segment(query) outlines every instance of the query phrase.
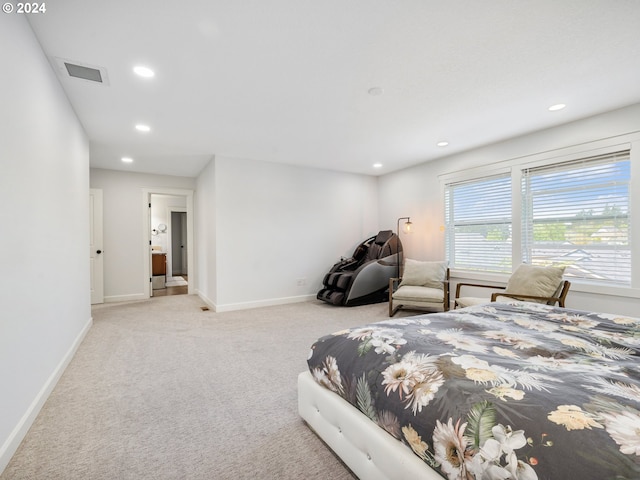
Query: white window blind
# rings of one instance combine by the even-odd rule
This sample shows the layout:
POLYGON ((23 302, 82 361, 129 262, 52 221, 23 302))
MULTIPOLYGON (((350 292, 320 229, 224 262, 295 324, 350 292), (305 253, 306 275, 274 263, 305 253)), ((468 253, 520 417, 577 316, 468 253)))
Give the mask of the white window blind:
POLYGON ((450 267, 468 270, 507 273, 511 273, 512 261, 512 241, 511 236, 512 214, 511 175, 505 174, 465 182, 446 184, 445 189, 446 254, 450 267))
POLYGON ((629 152, 625 151, 581 160, 522 170, 522 248, 523 262, 535 265, 557 265, 566 267, 565 276, 595 282, 629 286, 631 282, 630 218, 629 199, 630 161, 629 152))

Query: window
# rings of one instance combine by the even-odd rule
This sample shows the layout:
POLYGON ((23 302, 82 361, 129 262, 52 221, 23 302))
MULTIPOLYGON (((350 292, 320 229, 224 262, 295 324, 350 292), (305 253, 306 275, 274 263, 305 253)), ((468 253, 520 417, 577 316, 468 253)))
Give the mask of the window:
POLYGON ((629 151, 580 160, 522 170, 522 262, 538 265, 557 265, 566 267, 565 276, 603 283, 631 286, 630 218, 629 203, 630 160, 629 151))
POLYGON ((509 173, 465 182, 446 184, 445 189, 445 198, 446 254, 451 268, 502 273, 512 273, 512 210, 511 177, 509 173))
POLYGON ((632 287, 631 215, 630 200, 631 168, 630 150, 626 150, 578 159, 525 165, 513 163, 498 174, 463 181, 450 177, 445 186, 446 257, 452 268, 469 271, 512 274, 512 260, 535 265, 565 266, 565 276, 585 282, 624 287, 632 287))

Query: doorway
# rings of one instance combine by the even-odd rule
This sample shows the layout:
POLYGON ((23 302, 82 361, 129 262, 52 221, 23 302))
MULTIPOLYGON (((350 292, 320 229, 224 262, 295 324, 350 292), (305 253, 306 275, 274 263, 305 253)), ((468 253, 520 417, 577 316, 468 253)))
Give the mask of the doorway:
POLYGON ((144 206, 147 219, 143 240, 145 249, 145 264, 147 291, 149 297, 170 295, 191 294, 195 291, 193 284, 193 260, 191 252, 193 251, 193 194, 192 190, 170 189, 143 189, 144 206))

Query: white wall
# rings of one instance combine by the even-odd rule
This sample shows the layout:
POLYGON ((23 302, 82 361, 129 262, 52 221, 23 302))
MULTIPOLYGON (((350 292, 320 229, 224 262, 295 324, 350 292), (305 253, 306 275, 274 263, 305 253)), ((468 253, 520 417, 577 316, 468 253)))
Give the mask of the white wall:
POLYGON ((196 256, 198 264, 196 275, 190 272, 191 278, 196 278, 196 284, 197 292, 212 306, 217 305, 217 288, 216 273, 217 269, 216 246, 216 209, 217 205, 215 191, 215 160, 212 160, 203 170, 197 178, 195 201, 195 232, 196 256))
POLYGON ((0 83, 0 224, 4 226, 0 240, 0 303, 2 310, 0 321, 0 472, 4 469, 90 325, 88 197, 89 189, 89 147, 87 138, 24 16, 2 14, 0 18, 0 61, 4 65, 0 83))
POLYGON ((196 182, 195 178, 145 174, 101 169, 90 169, 90 187, 103 189, 104 273, 105 302, 147 298, 148 278, 145 282, 145 253, 149 251, 143 244, 143 230, 148 230, 147 221, 143 214, 143 190, 156 188, 179 189, 191 190, 195 189, 196 182))
POLYGON ((201 295, 219 310, 242 308, 292 301, 313 297, 321 287, 322 277, 340 257, 350 255, 357 244, 378 231, 377 181, 375 177, 349 174, 257 161, 217 157, 201 175, 198 185, 198 209, 208 209, 205 220, 208 234, 197 239, 209 242, 199 258, 215 259, 215 272, 210 269, 199 285, 201 295), (208 238, 215 224, 215 240, 208 238), (305 285, 297 285, 300 279, 305 285))
MULTIPOLYGON (((380 177, 379 184, 380 217, 382 223, 393 221, 399 216, 411 216, 417 233, 411 237, 401 236, 407 256, 418 259, 431 260, 444 258, 444 215, 443 194, 438 176, 478 167, 491 168, 486 166, 546 152, 550 155, 560 154, 571 149, 587 150, 593 146, 610 143, 615 144, 621 136, 628 137, 640 130, 640 104, 568 124, 454 155, 380 177)), ((568 296, 567 307, 638 316, 638 284, 634 290, 627 290, 622 296, 601 293, 604 289, 599 290, 581 286, 575 281, 568 296)), ((640 177, 636 171, 640 163, 640 144, 636 141, 632 147, 632 181, 638 184, 640 177)), ((633 245, 636 265, 640 265, 640 245, 633 245)), ((639 205, 638 198, 634 197, 631 205, 639 205)), ((640 229, 640 222, 635 221, 636 229, 640 229)), ((632 196, 637 195, 632 189, 632 196)))

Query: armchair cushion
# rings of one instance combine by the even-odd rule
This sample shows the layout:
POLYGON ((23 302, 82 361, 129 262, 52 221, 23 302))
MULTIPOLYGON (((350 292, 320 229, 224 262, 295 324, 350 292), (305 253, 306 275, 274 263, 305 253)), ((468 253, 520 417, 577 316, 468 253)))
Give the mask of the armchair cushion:
POLYGON ((521 264, 511 276, 507 284, 505 293, 510 294, 518 294, 543 297, 554 297, 562 286, 565 267, 544 267, 521 264))
POLYGON ((489 298, 479 297, 461 297, 455 299, 456 305, 461 308, 479 305, 482 304, 487 303, 491 300, 489 298))
POLYGON ((405 285, 401 286, 393 294, 393 300, 397 301, 438 303, 442 303, 444 299, 444 292, 442 286, 439 288, 434 288, 421 286, 405 285))
POLYGON ((404 272, 399 287, 408 286, 428 287, 442 290, 442 284, 445 280, 446 274, 446 262, 432 261, 419 261, 406 258, 404 264, 404 272))

